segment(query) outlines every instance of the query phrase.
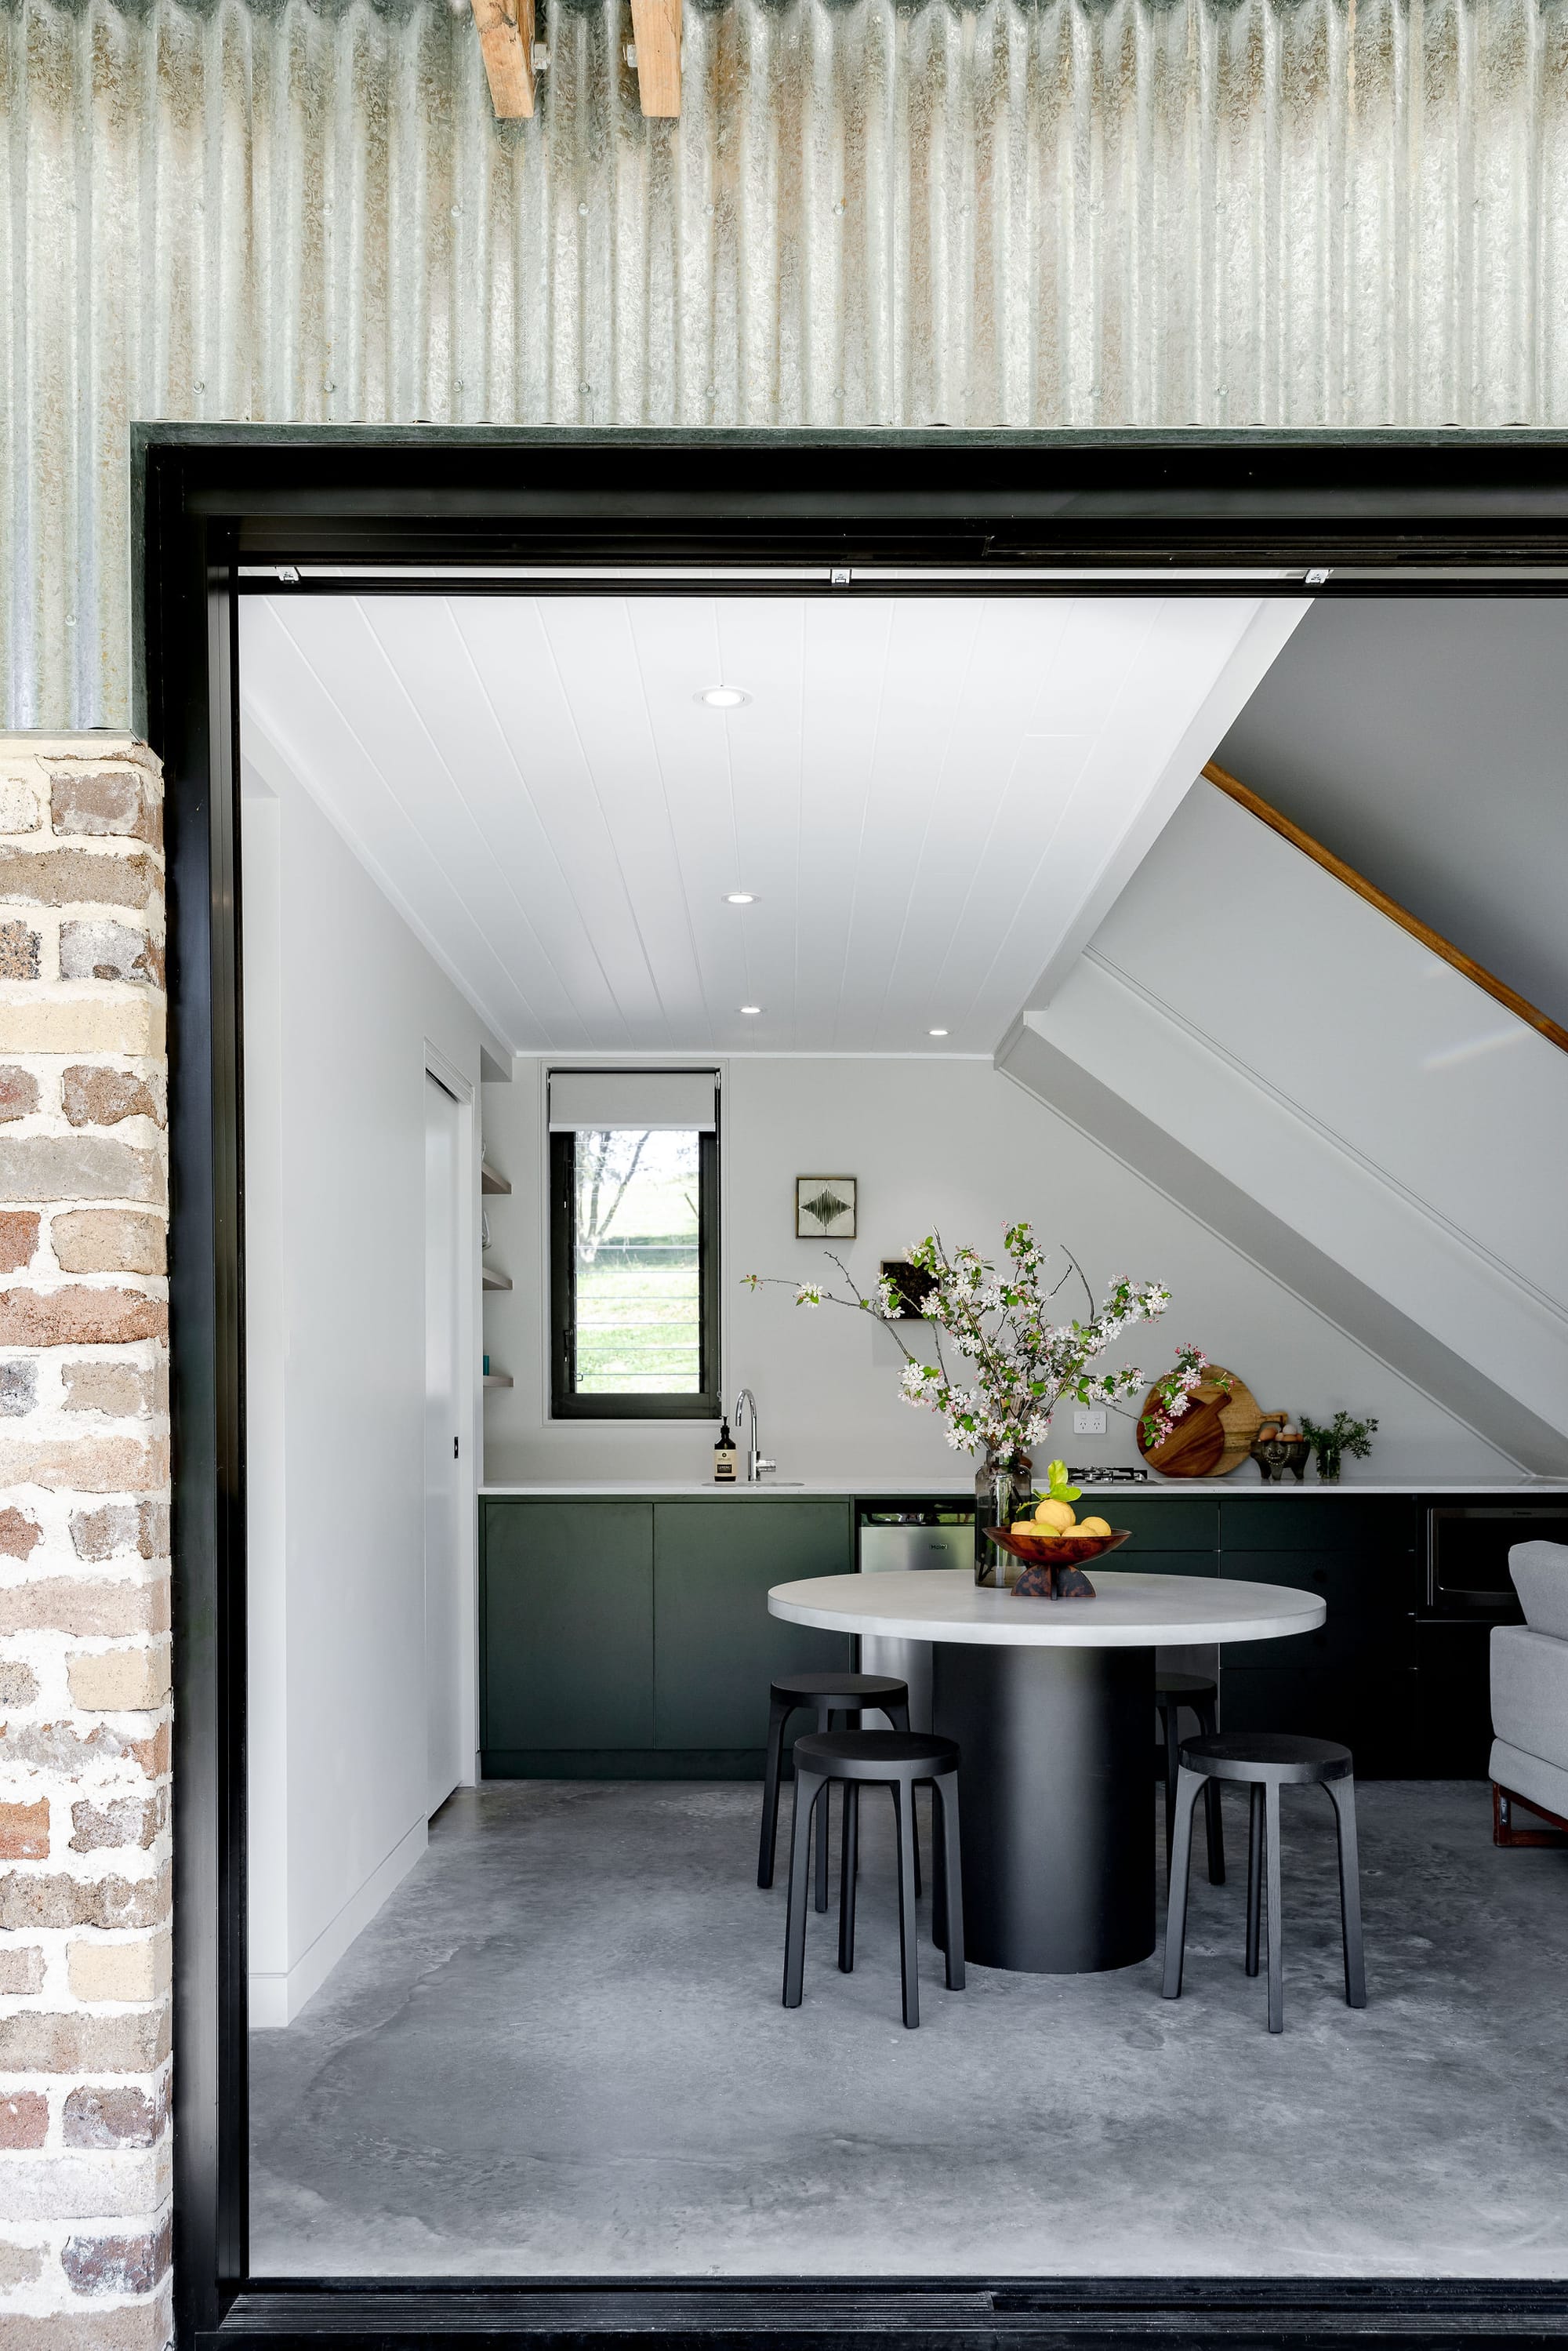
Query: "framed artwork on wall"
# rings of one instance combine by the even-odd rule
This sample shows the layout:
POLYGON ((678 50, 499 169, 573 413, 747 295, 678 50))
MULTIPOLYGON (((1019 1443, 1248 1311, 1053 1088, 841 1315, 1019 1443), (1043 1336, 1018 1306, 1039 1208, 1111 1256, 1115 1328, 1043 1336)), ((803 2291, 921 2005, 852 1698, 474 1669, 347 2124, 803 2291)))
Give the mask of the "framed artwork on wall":
POLYGON ((855 1238, 857 1179, 847 1176, 798 1176, 796 1186, 796 1237, 814 1239, 855 1238))
POLYGON ((934 1284, 933 1276, 916 1269, 906 1260, 883 1259, 880 1264, 880 1274, 894 1280, 900 1301, 899 1311, 894 1319, 900 1321, 926 1320, 925 1305, 934 1284))

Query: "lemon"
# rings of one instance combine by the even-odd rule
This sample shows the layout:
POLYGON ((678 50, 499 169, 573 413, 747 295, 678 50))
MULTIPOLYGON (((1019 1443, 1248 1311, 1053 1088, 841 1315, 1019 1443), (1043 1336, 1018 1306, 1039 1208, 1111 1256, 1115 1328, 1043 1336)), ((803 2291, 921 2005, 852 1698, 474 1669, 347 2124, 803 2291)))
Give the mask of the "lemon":
POLYGON ((1076 1531, 1083 1534, 1097 1537, 1107 1537, 1113 1531, 1104 1520, 1097 1516, 1091 1516, 1080 1521, 1076 1531))
POLYGON ((1030 1531, 1038 1540, 1061 1540, 1062 1531, 1050 1523, 1031 1522, 1030 1531))
POLYGON ((1021 1533, 1034 1533, 1037 1530, 1033 1518, 1025 1518, 1012 1522, 1009 1531, 1021 1533))
POLYGON ((1075 1524, 1075 1515, 1071 1505, 1063 1501, 1049 1499, 1036 1505, 1035 1517, 1038 1525, 1049 1528, 1057 1532, 1064 1532, 1075 1524))

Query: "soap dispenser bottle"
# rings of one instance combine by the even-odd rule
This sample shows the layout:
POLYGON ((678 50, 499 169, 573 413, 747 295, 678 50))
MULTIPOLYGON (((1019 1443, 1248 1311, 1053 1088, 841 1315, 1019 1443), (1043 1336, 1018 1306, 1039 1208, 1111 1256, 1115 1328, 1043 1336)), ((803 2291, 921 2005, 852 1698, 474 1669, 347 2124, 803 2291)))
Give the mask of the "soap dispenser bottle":
POLYGON ((720 1436, 716 1443, 714 1478, 716 1482, 736 1482, 737 1478, 737 1449, 732 1438, 727 1418, 722 1420, 720 1436))

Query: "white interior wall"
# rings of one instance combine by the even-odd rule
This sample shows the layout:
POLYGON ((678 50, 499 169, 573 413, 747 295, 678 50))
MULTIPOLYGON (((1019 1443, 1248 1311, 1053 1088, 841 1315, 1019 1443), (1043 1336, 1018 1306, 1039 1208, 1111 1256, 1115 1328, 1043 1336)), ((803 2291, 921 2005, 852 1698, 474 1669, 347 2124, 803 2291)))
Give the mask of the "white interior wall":
MULTIPOLYGON (((861 1288, 935 1223, 947 1238, 998 1250, 1005 1223, 1027 1215, 1048 1248, 1067 1242, 1098 1284, 1122 1272, 1165 1280, 1175 1293, 1169 1313, 1127 1353, 1152 1374, 1166 1368, 1176 1343, 1191 1338, 1247 1381, 1262 1404, 1320 1415, 1342 1405, 1380 1419, 1372 1459, 1346 1465, 1346 1478, 1510 1477, 1515 1465, 1186 1211, 980 1059, 734 1057, 723 1065, 724 1375, 727 1398, 744 1382, 757 1395, 765 1451, 779 1460, 780 1478, 910 1484, 968 1475, 969 1457, 948 1450, 936 1418, 899 1400, 897 1347, 888 1332, 832 1309, 797 1309, 788 1288, 746 1291, 740 1278, 750 1270, 795 1281, 829 1272, 821 1244, 794 1238, 794 1176, 804 1172, 858 1177, 858 1238, 843 1252, 861 1288)), ((513 1085, 483 1089, 486 1155, 513 1180, 511 1196, 488 1200, 496 1262, 518 1286, 485 1299, 486 1347, 517 1384, 486 1396, 486 1480, 492 1483, 708 1477, 715 1430, 709 1424, 553 1424, 549 1420, 543 1317, 547 1273, 541 1062, 518 1061, 513 1085)), ((1105 1439, 1072 1437, 1070 1417, 1053 1431, 1051 1450, 1085 1464, 1136 1460, 1131 1422, 1113 1417, 1105 1439)))
MULTIPOLYGON (((423 1850, 425 1837, 423 1478, 424 1330, 424 1070, 432 1046, 477 1091, 483 1026, 269 746, 247 745, 242 850, 245 889, 250 1593, 251 2019, 258 2026, 287 2023, 423 1850)), ((463 1261, 477 1270, 477 1202, 464 1199, 463 1261)))

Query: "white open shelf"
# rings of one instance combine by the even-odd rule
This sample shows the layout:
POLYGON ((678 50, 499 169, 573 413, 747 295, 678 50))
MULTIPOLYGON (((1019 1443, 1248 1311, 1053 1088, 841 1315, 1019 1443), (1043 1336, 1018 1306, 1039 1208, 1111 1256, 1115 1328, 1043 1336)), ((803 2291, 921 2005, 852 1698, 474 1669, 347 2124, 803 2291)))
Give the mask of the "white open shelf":
POLYGON ((486 1160, 481 1160, 481 1193, 491 1195, 509 1195, 513 1189, 510 1182, 502 1176, 486 1160))
POLYGON ((511 1388, 514 1384, 513 1376, 503 1373, 489 1373, 483 1374, 484 1388, 511 1388))
POLYGON ((482 1288, 486 1290, 507 1291, 512 1290, 514 1286, 511 1278, 488 1267, 482 1267, 482 1288))

